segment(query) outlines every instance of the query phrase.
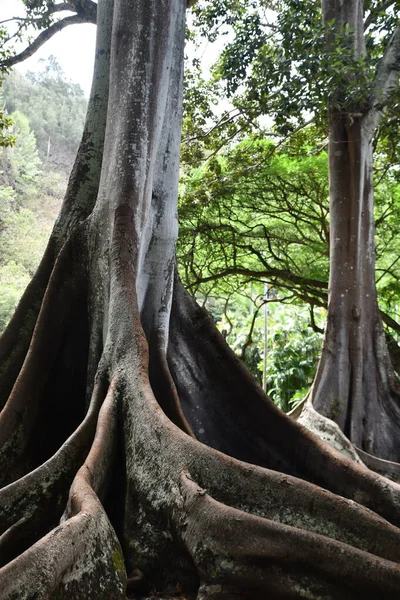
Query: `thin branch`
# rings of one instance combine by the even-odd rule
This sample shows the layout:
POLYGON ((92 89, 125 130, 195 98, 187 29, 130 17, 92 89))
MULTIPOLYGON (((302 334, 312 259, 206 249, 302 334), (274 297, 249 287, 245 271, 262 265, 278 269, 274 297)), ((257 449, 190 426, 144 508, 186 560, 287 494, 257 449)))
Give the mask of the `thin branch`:
POLYGON ((324 329, 319 327, 316 323, 315 318, 314 308, 315 308, 313 304, 310 304, 310 312, 311 328, 316 332, 322 334, 324 334, 324 329))
POLYGON ((60 31, 71 25, 83 23, 95 23, 96 21, 88 15, 75 15, 64 18, 58 21, 42 32, 39 35, 24 51, 14 56, 8 58, 0 62, 0 68, 8 68, 25 60, 31 56, 45 43, 60 31))
POLYGON ((397 257, 396 257, 389 267, 385 269, 383 269, 383 272, 378 279, 377 278, 376 284, 380 282, 380 281, 386 274, 390 273, 390 271, 395 264, 400 260, 400 256, 399 256, 397 257))
POLYGON ((307 286, 315 289, 315 293, 318 294, 320 289, 324 290, 328 288, 328 283, 301 277, 283 269, 268 268, 261 271, 239 267, 229 267, 215 274, 197 278, 197 281, 187 286, 189 288, 196 284, 206 283, 211 281, 215 281, 230 275, 239 275, 250 276, 256 278, 267 278, 276 277, 288 282, 291 282, 303 286, 307 286))
POLYGON ((384 2, 382 2, 374 9, 370 11, 367 18, 365 19, 364 24, 364 31, 366 31, 374 22, 374 20, 379 13, 386 10, 394 4, 395 4, 395 0, 388 0, 384 2))
POLYGON ((367 118, 370 131, 373 132, 379 124, 383 113, 384 104, 398 83, 400 72, 400 25, 398 25, 395 30, 388 44, 384 54, 377 67, 374 79, 373 89, 370 100, 371 110, 367 118))
POLYGON ((380 309, 380 314, 382 319, 384 323, 397 332, 400 332, 400 325, 392 318, 381 310, 380 309))
POLYGON ((54 5, 38 18, 22 17, 13 17, 0 21, 0 24, 3 24, 17 21, 25 23, 28 25, 35 24, 40 24, 45 19, 49 17, 54 13, 66 11, 77 12, 73 4, 69 2, 65 2, 63 3, 54 5))
POLYGON ((258 316, 261 306, 259 306, 254 312, 251 323, 249 331, 245 342, 242 347, 241 352, 241 357, 242 361, 245 361, 246 357, 246 353, 247 349, 251 346, 253 342, 253 338, 252 338, 255 326, 256 320, 258 316))
POLYGON ((187 144, 191 142, 196 141, 200 139, 205 139, 217 129, 226 125, 229 123, 241 114, 240 109, 234 109, 228 112, 230 113, 237 112, 224 120, 222 118, 206 132, 202 132, 201 134, 182 139, 182 144, 187 144))

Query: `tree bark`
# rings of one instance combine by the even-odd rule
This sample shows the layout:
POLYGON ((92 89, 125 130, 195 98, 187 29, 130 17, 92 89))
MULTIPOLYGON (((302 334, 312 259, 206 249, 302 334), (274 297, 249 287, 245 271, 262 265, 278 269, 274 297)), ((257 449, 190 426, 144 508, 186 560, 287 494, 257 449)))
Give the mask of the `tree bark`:
POLYGON ((95 81, 85 141, 73 174, 65 203, 44 260, 1 341, 2 357, 16 356, 0 373, 5 402, 0 418, 2 485, 0 492, 0 599, 115 599, 153 593, 201 599, 291 598, 360 599, 371 593, 393 600, 400 594, 400 487, 337 453, 274 406, 230 350, 210 320, 178 283, 174 260, 181 109, 185 5, 182 0, 117 0, 99 1, 99 34, 97 58, 102 76, 95 81), (107 103, 96 97, 96 84, 108 91, 107 103), (16 350, 13 343, 21 334, 24 342, 16 350))
MULTIPOLYGON (((398 442, 400 421, 400 387, 389 356, 378 307, 375 280, 374 216, 373 177, 373 135, 382 114, 382 106, 399 77, 395 69, 399 32, 396 30, 377 69, 372 96, 365 106, 330 106, 329 142, 330 204, 330 273, 327 324, 322 354, 310 397, 315 409, 338 424, 344 433, 361 451, 392 462, 400 462, 400 446, 398 442)), ((335 43, 336 35, 343 35, 342 27, 349 26, 351 34, 350 39, 355 60, 366 55, 364 35, 362 2, 355 0, 343 3, 338 0, 323 0, 323 18, 328 25, 335 18, 335 30, 327 40, 328 48, 335 43)), ((337 103, 341 101, 339 89, 337 103)))
POLYGON ((316 410, 338 423, 345 435, 361 450, 390 461, 400 462, 400 447, 398 440, 400 418, 399 387, 388 353, 377 302, 375 279, 372 159, 372 136, 363 119, 352 120, 334 113, 331 118, 330 137, 330 203, 331 232, 329 298, 326 334, 321 359, 312 391, 313 403, 316 410))

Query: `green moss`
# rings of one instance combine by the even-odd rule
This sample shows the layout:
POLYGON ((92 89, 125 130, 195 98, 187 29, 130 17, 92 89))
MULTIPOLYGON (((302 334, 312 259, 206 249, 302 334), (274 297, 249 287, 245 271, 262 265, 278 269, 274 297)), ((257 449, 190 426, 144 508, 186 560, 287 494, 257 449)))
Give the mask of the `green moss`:
POLYGON ((126 582, 126 572, 124 558, 121 550, 119 546, 114 549, 111 556, 113 564, 115 570, 122 582, 126 582))
POLYGON ((335 421, 340 415, 344 407, 344 401, 341 399, 336 399, 332 404, 331 410, 329 418, 335 421))

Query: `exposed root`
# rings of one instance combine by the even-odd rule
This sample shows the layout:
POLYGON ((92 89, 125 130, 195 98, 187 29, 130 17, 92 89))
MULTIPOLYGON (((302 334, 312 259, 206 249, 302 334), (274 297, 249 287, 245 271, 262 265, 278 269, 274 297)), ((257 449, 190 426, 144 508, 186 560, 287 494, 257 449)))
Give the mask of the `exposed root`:
POLYGON ((99 501, 89 486, 82 483, 79 490, 82 500, 80 513, 57 527, 17 558, 0 570, 2 586, 0 597, 5 600, 22 600, 38 598, 53 598, 58 600, 70 598, 85 600, 89 597, 104 600, 119 599, 124 597, 125 578, 121 550, 114 532, 99 501))
POLYGON ((400 484, 400 464, 395 462, 385 460, 369 454, 354 446, 350 441, 343 433, 335 422, 317 412, 313 407, 309 398, 304 404, 290 415, 299 423, 303 425, 342 454, 360 464, 364 464, 370 469, 400 484))
POLYGON ((29 441, 39 413, 39 409, 59 349, 70 326, 69 320, 73 315, 74 304, 80 301, 84 287, 82 256, 82 242, 78 234, 66 245, 57 260, 48 284, 29 348, 22 367, 8 399, 0 415, 0 450, 1 481, 3 485, 23 475, 28 470, 37 466, 27 458, 16 466, 29 441))
POLYGON ((55 455, 39 467, 22 478, 0 490, 0 504, 1 508, 0 519, 0 545, 1 567, 21 553, 56 526, 64 510, 70 486, 77 471, 84 460, 91 446, 96 426, 99 411, 105 397, 104 382, 99 375, 88 411, 82 423, 56 453, 55 455))
POLYGON ((178 393, 173 379, 169 369, 165 350, 162 343, 155 344, 150 346, 150 352, 149 375, 155 397, 159 399, 160 406, 168 417, 174 423, 190 436, 194 437, 192 430, 185 417, 182 410, 178 393))
POLYGON ((393 600, 400 592, 400 572, 396 564, 332 539, 257 517, 229 507, 214 500, 202 489, 184 475, 181 481, 185 518, 182 536, 201 575, 203 586, 197 598, 227 598, 227 588, 231 587, 243 598, 265 598, 265 593, 276 594, 272 597, 323 599, 332 598, 365 598, 366 593, 393 600))
POLYGON ((309 399, 303 406, 300 415, 296 418, 297 422, 303 425, 346 457, 351 459, 360 464, 363 464, 353 445, 343 433, 337 424, 331 420, 315 411, 309 399))
POLYGON ((223 455, 203 451, 192 462, 190 473, 201 486, 217 500, 225 504, 252 514, 287 525, 349 543, 356 547, 394 561, 400 561, 400 530, 370 510, 351 500, 348 500, 302 480, 235 461, 229 460, 223 455), (374 532, 372 536, 366 536, 366 532, 374 532))
POLYGON ((184 411, 197 437, 208 445, 241 460, 299 477, 366 506, 396 525, 400 525, 400 487, 393 484, 383 484, 382 479, 367 469, 346 458, 328 446, 315 435, 282 413, 267 397, 214 327, 210 317, 196 305, 181 285, 177 284, 171 318, 171 345, 169 349, 169 359, 184 411))
POLYGON ((374 456, 362 451, 360 448, 356 448, 357 453, 365 465, 370 469, 400 484, 400 464, 395 462, 387 461, 374 456))
POLYGON ((85 482, 95 493, 100 500, 104 499, 111 476, 111 470, 115 460, 116 444, 116 399, 115 395, 117 386, 117 382, 114 378, 110 384, 105 400, 100 410, 97 422, 96 434, 89 453, 83 465, 76 475, 74 482, 71 488, 68 505, 64 519, 79 513, 82 509, 83 499, 80 493, 80 482, 85 482))
POLYGON ((2 583, 0 598, 10 600, 14 598, 20 600, 51 597, 60 600, 69 598, 80 599, 94 598, 104 600, 123 599, 126 582, 126 578, 121 549, 114 531, 94 489, 102 496, 110 478, 115 442, 115 399, 114 394, 115 384, 112 383, 100 413, 95 439, 88 457, 76 476, 70 492, 70 498, 64 522, 38 541, 21 555, 0 570, 0 576, 2 583))

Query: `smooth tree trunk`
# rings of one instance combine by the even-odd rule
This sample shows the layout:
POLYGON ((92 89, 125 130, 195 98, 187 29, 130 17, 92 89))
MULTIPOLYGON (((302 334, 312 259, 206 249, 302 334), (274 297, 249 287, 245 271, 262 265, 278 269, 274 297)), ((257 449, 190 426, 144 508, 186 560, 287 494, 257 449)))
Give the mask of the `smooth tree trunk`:
POLYGON ((183 0, 100 0, 96 72, 85 132, 64 205, 43 261, 1 341, 0 384, 4 406, 0 416, 0 561, 0 599, 115 599, 151 595, 209 600, 282 598, 337 599, 376 597, 395 600, 400 594, 400 486, 347 459, 277 409, 230 350, 206 313, 195 304, 177 279, 174 254, 177 231, 176 209, 180 135, 185 7, 183 0))
POLYGON ((335 421, 350 440, 363 451, 390 461, 400 462, 400 417, 399 386, 389 357, 378 307, 375 280, 374 208, 373 196, 372 135, 362 117, 352 122, 350 118, 335 114, 331 117, 329 162, 330 170, 330 266, 329 299, 326 334, 321 359, 312 392, 314 408, 323 415, 335 421))
MULTIPOLYGON (((372 466, 378 463, 368 454, 393 462, 400 462, 400 387, 389 356, 378 307, 375 279, 375 250, 373 172, 373 137, 381 116, 377 105, 382 104, 394 85, 398 83, 398 68, 393 73, 394 63, 392 54, 399 54, 397 30, 378 68, 375 78, 375 88, 368 102, 363 105, 338 108, 337 104, 330 107, 329 128, 330 218, 330 271, 327 325, 321 359, 311 393, 314 408, 321 414, 336 422, 352 443, 362 451, 362 459, 372 466)), ((335 22, 335 33, 327 40, 328 48, 335 43, 335 36, 343 35, 343 27, 350 27, 352 48, 355 58, 366 57, 363 22, 363 3, 359 0, 353 0, 344 3, 337 0, 323 0, 323 15, 326 23, 335 22)))

